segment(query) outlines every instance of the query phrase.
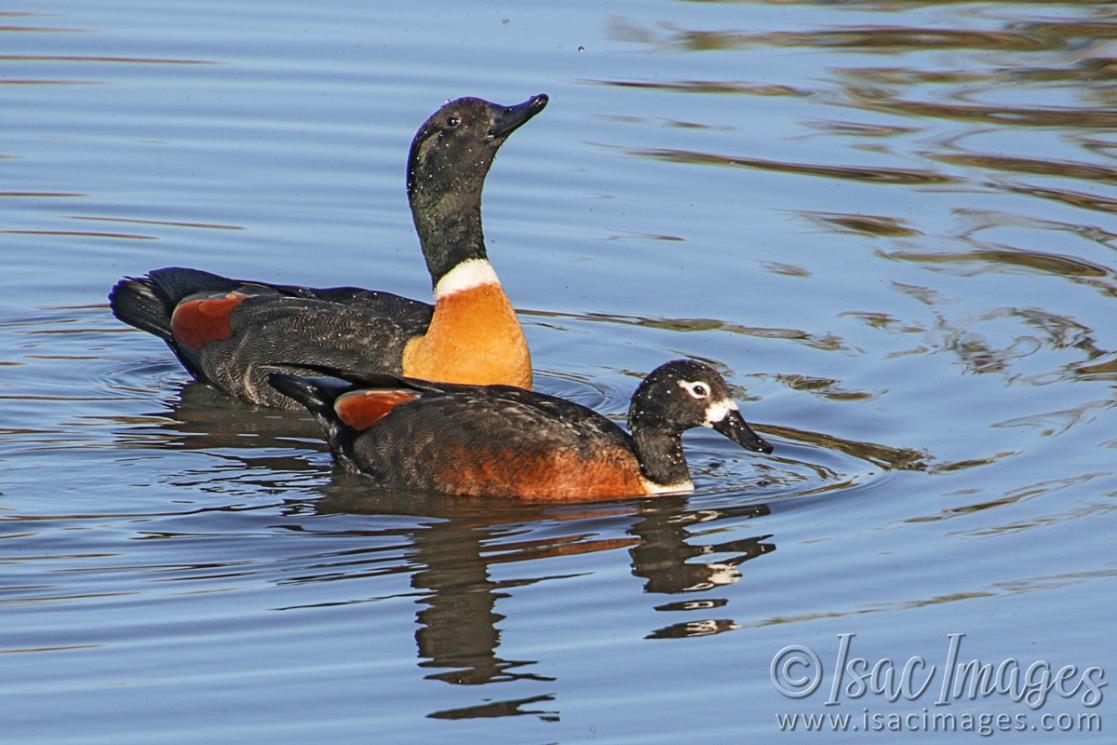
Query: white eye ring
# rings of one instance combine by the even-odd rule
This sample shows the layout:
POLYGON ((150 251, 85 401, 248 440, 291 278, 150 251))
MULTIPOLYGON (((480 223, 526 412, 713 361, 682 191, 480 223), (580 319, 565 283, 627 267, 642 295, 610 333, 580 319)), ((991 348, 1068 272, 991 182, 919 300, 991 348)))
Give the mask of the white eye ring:
POLYGON ((679 381, 679 386, 685 390, 689 395, 696 399, 704 399, 708 397, 710 392, 709 386, 705 383, 698 381, 679 381))

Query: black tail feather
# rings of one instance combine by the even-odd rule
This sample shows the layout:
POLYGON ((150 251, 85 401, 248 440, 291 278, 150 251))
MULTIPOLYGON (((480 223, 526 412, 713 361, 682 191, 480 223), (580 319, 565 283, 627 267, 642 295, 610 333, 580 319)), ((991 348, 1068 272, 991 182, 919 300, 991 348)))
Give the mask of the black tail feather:
POLYGON ((206 291, 231 291, 243 283, 203 271, 176 267, 157 269, 142 277, 127 277, 119 281, 110 292, 109 298, 112 311, 117 318, 130 325, 158 336, 169 342, 173 341, 171 317, 176 306, 182 299, 194 293, 206 291))
POLYGON ((410 389, 422 392, 448 392, 458 389, 474 387, 469 385, 438 382, 384 373, 366 373, 310 363, 304 363, 297 366, 301 370, 307 370, 332 379, 336 378, 350 383, 349 389, 358 387, 376 389, 410 389))
POLYGON ((332 414, 334 401, 342 394, 354 388, 352 384, 335 377, 309 377, 276 372, 268 374, 268 381, 271 386, 285 395, 297 401, 313 413, 317 414, 326 409, 332 414))
POLYGON ((306 377, 281 373, 269 373, 268 378, 269 384, 278 391, 300 403, 314 416, 322 429, 331 450, 338 462, 349 467, 353 467, 351 444, 357 432, 340 420, 334 409, 334 403, 340 395, 354 389, 354 385, 338 378, 328 377, 306 377))
POLYGON ((130 325, 158 336, 167 341, 174 340, 171 325, 171 315, 174 305, 167 302, 148 277, 122 279, 113 287, 109 295, 110 306, 113 313, 118 319, 130 325))
POLYGON ((200 270, 180 267, 167 267, 150 271, 147 276, 156 289, 172 307, 188 296, 200 292, 230 292, 246 283, 239 280, 224 277, 200 270))

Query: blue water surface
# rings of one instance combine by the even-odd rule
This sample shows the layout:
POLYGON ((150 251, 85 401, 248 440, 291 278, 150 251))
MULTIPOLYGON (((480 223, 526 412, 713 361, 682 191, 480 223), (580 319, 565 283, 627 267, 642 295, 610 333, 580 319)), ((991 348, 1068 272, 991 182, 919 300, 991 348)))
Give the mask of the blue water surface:
POLYGON ((642 2, 523 4, 296 2, 40 2, 0 9, 0 588, 0 711, 6 743, 424 743, 931 742, 1105 742, 1113 710, 1107 676, 1117 674, 1113 643, 1115 467, 1117 127, 1111 2, 642 2), (526 326, 542 391, 566 396, 621 420, 642 374, 674 356, 705 358, 726 372, 745 415, 777 448, 770 457, 746 452, 708 430, 686 436, 696 494, 588 505, 531 505, 371 494, 362 479, 337 472, 307 417, 249 408, 191 381, 162 343, 113 319, 105 295, 117 278, 180 264, 239 277, 314 285, 360 284, 425 299, 431 293, 402 189, 407 148, 417 126, 445 100, 468 94, 512 104, 542 91, 552 103, 503 146, 484 191, 489 254, 526 326), (988 666, 986 683, 940 696, 954 638, 957 663, 988 666), (922 694, 894 694, 905 664, 922 694), (808 735, 802 715, 835 715, 808 735), (1071 664, 1062 688, 1046 685, 1071 664))

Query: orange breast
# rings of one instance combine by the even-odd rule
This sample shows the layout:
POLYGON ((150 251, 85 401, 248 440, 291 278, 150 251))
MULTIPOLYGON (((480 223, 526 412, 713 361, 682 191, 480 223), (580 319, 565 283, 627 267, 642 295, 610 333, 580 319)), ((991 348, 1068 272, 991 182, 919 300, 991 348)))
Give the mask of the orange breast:
POLYGON ((505 384, 531 389, 532 385, 531 360, 525 337, 512 305, 499 284, 487 284, 449 295, 438 300, 427 334, 409 342, 403 353, 403 373, 407 376, 446 382, 482 385, 505 384))
POLYGON ((479 452, 442 452, 447 458, 447 465, 436 470, 440 490, 448 493, 471 496, 510 497, 539 501, 574 502, 642 496, 649 493, 634 455, 623 448, 616 447, 597 450, 590 461, 580 457, 573 450, 536 452, 494 448, 479 452))
POLYGON ((231 291, 225 296, 192 300, 181 303, 174 310, 171 321, 172 331, 177 341, 190 349, 199 350, 209 341, 227 339, 231 337, 230 316, 239 304, 245 300, 247 296, 231 291))

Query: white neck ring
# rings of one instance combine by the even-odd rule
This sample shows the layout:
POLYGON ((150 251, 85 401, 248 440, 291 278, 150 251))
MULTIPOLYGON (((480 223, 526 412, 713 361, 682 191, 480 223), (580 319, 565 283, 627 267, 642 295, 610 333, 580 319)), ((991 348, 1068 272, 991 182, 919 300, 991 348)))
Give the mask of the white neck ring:
POLYGON ((441 277, 434 289, 434 298, 436 302, 445 297, 486 285, 500 285, 500 280, 487 259, 469 259, 460 263, 441 277))

